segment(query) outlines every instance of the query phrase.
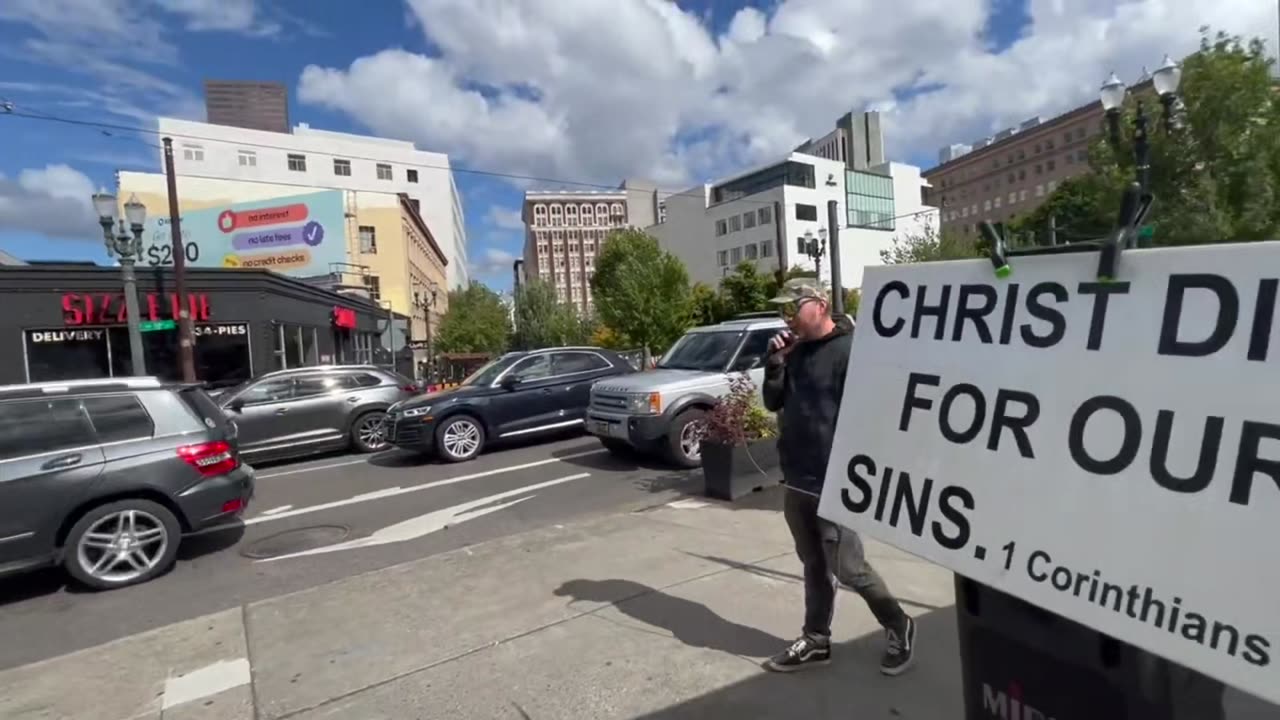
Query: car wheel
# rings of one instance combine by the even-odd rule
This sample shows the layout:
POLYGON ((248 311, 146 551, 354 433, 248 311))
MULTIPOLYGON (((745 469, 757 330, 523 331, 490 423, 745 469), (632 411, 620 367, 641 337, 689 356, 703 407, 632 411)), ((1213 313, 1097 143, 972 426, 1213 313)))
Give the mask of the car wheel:
POLYGON ((667 454, 672 462, 682 467, 693 468, 701 465, 700 443, 705 425, 705 410, 694 408, 685 411, 676 417, 667 435, 667 454))
POLYGON ((485 440, 485 432, 481 423, 470 415, 459 415, 447 419, 436 429, 436 446, 440 456, 450 462, 463 462, 474 458, 482 451, 485 440))
POLYGON ((600 441, 604 448, 613 455, 626 458, 632 458, 639 454, 639 450, 627 443, 616 439, 607 439, 601 438, 600 441))
POLYGON ((372 411, 363 414, 356 418, 352 425, 350 432, 350 438, 352 447, 359 452, 366 453, 377 452, 387 448, 389 444, 387 435, 388 431, 385 412, 377 411, 372 411))
POLYGON ((175 562, 182 529, 175 515, 162 505, 143 499, 126 499, 93 508, 76 522, 69 532, 64 548, 64 567, 74 579, 84 585, 97 590, 107 590, 146 582, 169 570, 175 562))

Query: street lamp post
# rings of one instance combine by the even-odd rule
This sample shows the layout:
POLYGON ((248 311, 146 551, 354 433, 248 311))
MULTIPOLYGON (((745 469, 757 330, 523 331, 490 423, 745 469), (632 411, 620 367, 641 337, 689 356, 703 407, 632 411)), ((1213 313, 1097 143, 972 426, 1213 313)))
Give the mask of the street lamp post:
MULTIPOLYGON (((1182 71, 1179 65, 1166 55, 1162 64, 1150 77, 1163 108, 1163 126, 1166 133, 1171 133, 1178 129, 1177 108, 1177 91, 1180 84, 1182 71)), ((1144 194, 1148 193, 1150 188, 1150 164, 1149 121, 1143 101, 1138 97, 1133 122, 1134 135, 1133 146, 1135 165, 1135 178, 1144 194)), ((1118 149, 1120 142, 1120 121, 1121 109, 1128 93, 1128 87, 1113 72, 1100 88, 1100 100, 1107 117, 1110 143, 1118 149)))
POLYGON ((816 238, 811 230, 807 230, 804 236, 805 242, 805 252, 813 261, 815 265, 815 273, 820 283, 821 281, 821 258, 826 255, 827 245, 827 228, 820 228, 816 238))
POLYGON ((146 207, 133 195, 124 206, 125 218, 119 219, 117 231, 117 198, 103 190, 91 197, 104 233, 104 239, 108 254, 119 259, 124 287, 127 325, 130 345, 131 365, 134 375, 146 375, 146 364, 141 336, 139 307, 136 288, 135 263, 140 251, 146 213, 146 207))
POLYGON ((438 299, 438 287, 433 284, 428 286, 427 292, 414 291, 414 305, 423 312, 425 327, 425 338, 427 345, 427 381, 433 381, 434 364, 433 343, 431 324, 431 309, 435 306, 438 299))

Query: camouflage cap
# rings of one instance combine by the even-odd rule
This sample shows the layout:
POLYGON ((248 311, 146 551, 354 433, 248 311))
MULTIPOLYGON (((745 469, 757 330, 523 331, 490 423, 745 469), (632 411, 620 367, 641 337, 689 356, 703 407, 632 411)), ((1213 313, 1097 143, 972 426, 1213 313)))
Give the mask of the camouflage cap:
POLYGON ((808 298, 815 298, 826 302, 830 302, 830 294, 825 284, 816 278, 802 277, 787 281, 780 290, 778 296, 771 299, 770 303, 781 304, 796 302, 808 298))

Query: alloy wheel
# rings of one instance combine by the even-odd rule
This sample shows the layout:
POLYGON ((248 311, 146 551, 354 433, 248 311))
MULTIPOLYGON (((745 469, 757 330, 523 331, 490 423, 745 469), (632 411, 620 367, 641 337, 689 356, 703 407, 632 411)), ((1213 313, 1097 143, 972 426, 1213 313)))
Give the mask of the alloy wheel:
POLYGON ((169 543, 169 534, 161 520, 145 511, 129 509, 107 515, 96 521, 82 536, 76 549, 78 562, 87 574, 96 579, 110 584, 121 584, 133 581, 152 570, 163 559, 169 543))
POLYGON ((375 451, 383 449, 388 444, 386 416, 380 413, 374 413, 365 416, 361 421, 357 429, 357 435, 361 444, 370 451, 375 451))
POLYGON ((700 421, 693 421, 685 424, 680 433, 680 448, 682 452, 690 461, 700 461, 700 445, 704 427, 704 423, 700 421))
POLYGON ((468 458, 478 450, 480 442, 480 428, 471 420, 456 420, 445 429, 442 440, 446 450, 455 457, 462 458, 468 458))

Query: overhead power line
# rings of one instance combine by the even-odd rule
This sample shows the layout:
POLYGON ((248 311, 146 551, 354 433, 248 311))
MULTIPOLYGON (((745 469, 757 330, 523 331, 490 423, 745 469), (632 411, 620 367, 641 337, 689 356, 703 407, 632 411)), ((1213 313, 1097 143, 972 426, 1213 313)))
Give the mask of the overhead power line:
MULTIPOLYGON (((301 153, 299 149, 261 142, 233 141, 217 138, 102 122, 63 117, 47 113, 24 112, 22 106, 0 115, 4 117, 15 117, 97 129, 107 136, 127 140, 133 140, 157 149, 160 147, 129 136, 111 135, 110 131, 125 132, 242 147, 301 153)), ((457 166, 397 161, 399 165, 409 168, 444 171, 505 179, 584 187, 614 192, 624 192, 619 186, 585 181, 542 177, 517 173, 483 170, 457 166)), ((669 202, 674 198, 703 200, 703 189, 699 187, 685 190, 656 190, 668 193, 663 202, 669 202)), ((936 208, 928 208, 885 218, 876 222, 886 222, 918 217, 936 210, 936 208)), ((387 159, 347 154, 327 153, 339 158, 380 163, 387 159)), ((773 207, 774 201, 739 198, 733 202, 773 207)), ((314 187, 314 185, 273 180, 260 182, 287 186, 314 187)), ((182 173, 186 176, 219 179, 213 177, 182 173)), ((786 203, 785 207, 793 207, 796 203, 786 203)))

